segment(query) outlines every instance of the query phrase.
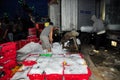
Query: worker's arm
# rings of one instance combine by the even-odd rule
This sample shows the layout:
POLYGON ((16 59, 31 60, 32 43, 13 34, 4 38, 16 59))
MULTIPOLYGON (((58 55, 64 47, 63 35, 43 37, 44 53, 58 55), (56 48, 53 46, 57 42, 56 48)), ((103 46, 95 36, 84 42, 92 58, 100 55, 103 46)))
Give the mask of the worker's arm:
POLYGON ((50 42, 51 44, 53 40, 53 26, 50 30, 49 38, 50 42))

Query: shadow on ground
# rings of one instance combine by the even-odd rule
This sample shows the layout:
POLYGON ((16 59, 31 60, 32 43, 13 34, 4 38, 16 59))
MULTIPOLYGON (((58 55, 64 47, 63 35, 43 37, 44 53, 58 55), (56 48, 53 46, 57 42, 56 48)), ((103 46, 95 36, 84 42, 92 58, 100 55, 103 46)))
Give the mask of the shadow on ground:
MULTIPOLYGON (((100 74, 98 75, 102 78, 98 80, 120 80, 120 75, 119 77, 120 71, 120 53, 115 50, 111 49, 107 49, 109 50, 106 52, 102 49, 100 49, 100 52, 96 54, 92 54, 91 56, 91 50, 94 48, 90 45, 84 45, 81 47, 81 51, 84 55, 86 58, 85 58, 88 63, 89 68, 90 67, 92 72, 93 72, 95 77, 96 74, 100 74), (97 72, 94 72, 94 68, 98 69, 97 70, 97 72), (89 66, 90 65, 92 64, 93 66, 89 66), (88 57, 85 56, 90 56, 88 57), (89 59, 87 58, 91 58, 89 59), (91 63, 90 61, 91 60, 91 63)), ((90 80, 96 80, 95 78, 91 78, 90 80)))

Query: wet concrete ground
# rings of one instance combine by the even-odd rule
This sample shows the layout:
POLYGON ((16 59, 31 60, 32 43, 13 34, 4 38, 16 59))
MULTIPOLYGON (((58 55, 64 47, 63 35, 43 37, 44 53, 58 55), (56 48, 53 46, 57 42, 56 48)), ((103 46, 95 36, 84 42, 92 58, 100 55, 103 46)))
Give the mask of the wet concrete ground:
POLYGON ((92 73, 91 78, 90 76, 90 80, 120 80, 120 75, 119 77, 120 71, 120 53, 118 51, 110 49, 109 48, 107 52, 106 52, 102 49, 101 48, 100 53, 96 54, 91 54, 91 50, 94 48, 90 45, 82 45, 81 48, 81 52, 84 56, 87 63, 92 73))

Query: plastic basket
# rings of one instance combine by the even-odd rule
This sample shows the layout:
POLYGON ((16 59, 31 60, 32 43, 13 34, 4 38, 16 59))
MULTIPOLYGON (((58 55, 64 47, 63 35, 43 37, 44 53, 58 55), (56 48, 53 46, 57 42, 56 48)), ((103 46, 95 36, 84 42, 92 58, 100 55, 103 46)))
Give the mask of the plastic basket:
POLYGON ((27 60, 27 58, 37 56, 35 57, 39 57, 39 55, 37 54, 28 54, 28 56, 26 56, 26 57, 22 63, 24 66, 32 66, 37 63, 36 60, 27 60))
POLYGON ((4 63, 1 63, 0 66, 2 66, 2 69, 10 69, 14 68, 17 64, 15 60, 10 60, 4 63))
POLYGON ((0 58, 0 64, 8 60, 6 59, 8 58, 2 57, 4 58, 0 58))
POLYGON ((49 74, 45 75, 46 80, 63 80, 63 75, 61 74, 50 74, 48 75, 49 74))
POLYGON ((31 35, 27 36, 27 39, 36 39, 38 37, 35 35, 31 35))
POLYGON ((0 55, 7 58, 8 56, 8 58, 12 56, 16 56, 16 50, 10 50, 6 52, 4 52, 1 54, 0 55))
POLYGON ((65 74, 63 75, 65 80, 89 80, 90 75, 91 77, 91 72, 89 68, 88 69, 88 74, 65 74))
POLYGON ((28 40, 21 40, 17 42, 19 43, 18 44, 19 48, 21 48, 28 43, 28 40))
POLYGON ((29 43, 30 42, 37 42, 35 43, 39 42, 39 39, 38 38, 34 38, 32 39, 27 39, 29 43))
POLYGON ((25 66, 32 66, 38 62, 34 61, 24 61, 21 63, 25 66))
POLYGON ((0 76, 0 80, 10 80, 11 75, 11 71, 6 69, 2 69, 4 70, 0 70, 0 71, 4 71, 5 72, 5 76, 4 74, 1 78, 0 76))
POLYGON ((16 55, 12 55, 14 56, 4 57, 0 59, 0 64, 4 63, 10 60, 16 61, 16 55))
POLYGON ((6 52, 2 52, 0 55, 1 56, 0 59, 0 63, 3 63, 9 60, 13 60, 12 59, 16 61, 16 50, 10 50, 6 52))
POLYGON ((29 35, 36 35, 36 28, 29 28, 28 31, 29 35))
POLYGON ((36 74, 28 74, 29 79, 32 80, 45 80, 45 79, 44 75, 36 74))
POLYGON ((0 53, 1 53, 11 50, 16 50, 16 43, 14 42, 6 42, 8 43, 4 43, 0 45, 0 53))
POLYGON ((31 75, 30 71, 32 70, 32 68, 28 71, 27 76, 28 76, 30 80, 45 80, 45 74, 41 74, 33 73, 31 75))

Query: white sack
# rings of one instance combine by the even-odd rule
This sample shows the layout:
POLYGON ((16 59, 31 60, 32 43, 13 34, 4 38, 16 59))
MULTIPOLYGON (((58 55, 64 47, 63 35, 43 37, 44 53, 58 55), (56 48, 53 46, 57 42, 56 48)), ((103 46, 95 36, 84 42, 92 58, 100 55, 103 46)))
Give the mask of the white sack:
POLYGON ((27 44, 26 45, 17 51, 18 52, 26 54, 28 53, 35 52, 39 52, 43 53, 43 49, 41 45, 38 43, 31 42, 27 44))
POLYGON ((55 54, 62 54, 66 52, 62 49, 62 45, 60 45, 60 44, 56 42, 54 43, 53 43, 52 47, 53 45, 52 49, 52 53, 55 54))
POLYGON ((82 31, 80 32, 88 32, 89 33, 93 31, 93 27, 91 26, 81 26, 80 30, 82 31))

